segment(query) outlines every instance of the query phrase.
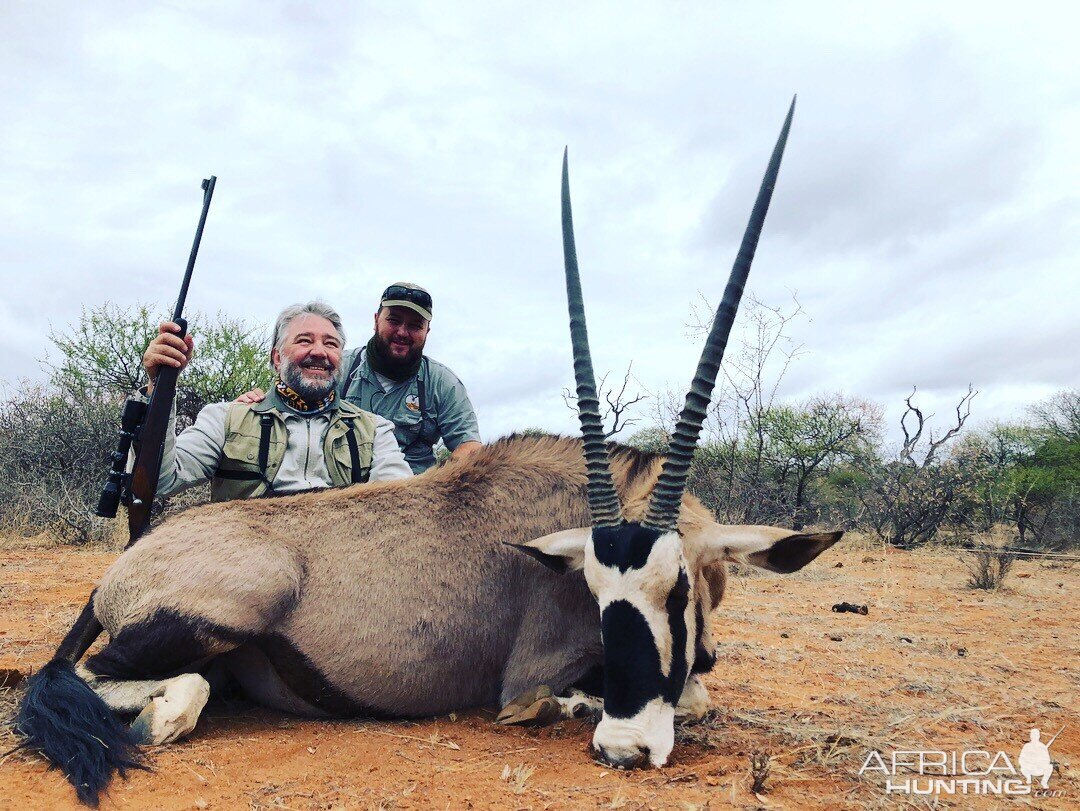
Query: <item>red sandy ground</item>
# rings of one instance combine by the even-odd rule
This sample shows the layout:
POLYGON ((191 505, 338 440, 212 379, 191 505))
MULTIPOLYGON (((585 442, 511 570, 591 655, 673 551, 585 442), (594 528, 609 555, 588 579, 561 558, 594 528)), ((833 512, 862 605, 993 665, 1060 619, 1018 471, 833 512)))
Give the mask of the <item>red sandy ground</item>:
MULTIPOLYGON (((1080 660, 1077 597, 1080 569, 1067 564, 1017 562, 1003 592, 972 591, 964 586, 967 575, 955 552, 899 552, 856 541, 842 545, 796 576, 734 576, 716 621, 719 662, 707 681, 716 708, 705 723, 681 728, 670 765, 660 770, 613 772, 590 761, 591 724, 576 720, 538 731, 494 726, 491 711, 476 710, 415 723, 305 721, 241 704, 210 708, 189 740, 150 752, 152 771, 114 782, 103 808, 205 809, 464 808, 544 809, 549 808, 995 808, 1007 804, 1046 808, 1080 808, 1080 720, 1076 716, 1080 660), (880 773, 857 774, 870 750, 919 749, 1005 751, 1014 761, 1032 726, 1044 729, 1044 740, 1065 725, 1051 751, 1058 766, 1049 786, 1059 797, 1013 799, 940 796, 934 800, 885 794, 880 773), (771 773, 762 794, 750 792, 749 755, 760 750, 771 754, 771 773), (869 604, 869 616, 832 613, 829 606, 840 601, 869 604)), ((0 540, 0 666, 28 672, 46 661, 114 554, 0 540)), ((77 808, 68 783, 34 754, 19 751, 0 757, 0 808, 77 808)), ((7 721, 18 697, 18 689, 0 690, 0 711, 7 721)), ((6 726, 0 734, 0 754, 17 743, 6 726)))

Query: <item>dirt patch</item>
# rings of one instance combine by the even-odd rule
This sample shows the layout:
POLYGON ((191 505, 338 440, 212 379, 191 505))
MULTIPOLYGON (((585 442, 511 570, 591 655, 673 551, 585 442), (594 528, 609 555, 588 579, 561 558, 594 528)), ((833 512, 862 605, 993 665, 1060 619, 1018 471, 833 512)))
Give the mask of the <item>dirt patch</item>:
MULTIPOLYGON (((848 543, 797 575, 734 577, 715 622, 719 664, 706 680, 715 706, 703 723, 679 728, 671 764, 660 770, 616 772, 595 765, 588 750, 593 726, 578 720, 539 730, 496 727, 490 711, 476 710, 415 723, 305 721, 243 704, 212 705, 189 740, 150 752, 152 771, 115 782, 103 808, 219 809, 444 808, 877 808, 904 805, 904 798, 885 795, 883 775, 857 772, 872 749, 1004 750, 1014 761, 1032 726, 1049 735, 1066 725, 1051 751, 1058 766, 1050 785, 1065 797, 1026 801, 1039 808, 1076 807, 1080 799, 1080 725, 1075 698, 1080 694, 1079 568, 1017 561, 1005 591, 986 593, 966 589, 967 572, 952 553, 896 551, 848 543), (764 794, 752 794, 751 757, 769 755, 764 794), (869 614, 834 613, 830 608, 841 600, 868 606, 869 614)), ((0 553, 0 667, 28 672, 46 661, 115 554, 3 542, 0 553)), ((69 785, 35 755, 19 750, 0 760, 0 808, 76 808, 69 785)), ((1001 798, 939 797, 935 807, 994 808, 1001 798)), ((9 722, 19 689, 0 688, 0 713, 9 722)), ((18 743, 6 723, 0 735, 0 754, 18 743)), ((933 807, 911 797, 914 807, 933 807)))

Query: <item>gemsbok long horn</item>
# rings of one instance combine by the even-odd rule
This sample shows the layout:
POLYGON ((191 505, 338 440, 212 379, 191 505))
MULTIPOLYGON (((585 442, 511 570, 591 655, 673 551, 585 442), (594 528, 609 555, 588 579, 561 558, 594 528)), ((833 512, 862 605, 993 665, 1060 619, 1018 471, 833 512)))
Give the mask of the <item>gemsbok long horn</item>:
POLYGON ((774 189, 795 108, 794 97, 771 157, 747 226, 720 305, 714 318, 711 329, 671 442, 660 476, 651 497, 643 525, 658 530, 667 531, 675 528, 694 450, 698 440, 732 326, 742 295, 774 189))
POLYGON ((586 325, 583 300, 575 247, 568 177, 568 153, 564 148, 562 183, 562 225, 567 294, 579 416, 582 429, 588 484, 588 499, 593 525, 600 527, 614 527, 622 523, 621 506, 610 474, 609 461, 597 394, 586 325))

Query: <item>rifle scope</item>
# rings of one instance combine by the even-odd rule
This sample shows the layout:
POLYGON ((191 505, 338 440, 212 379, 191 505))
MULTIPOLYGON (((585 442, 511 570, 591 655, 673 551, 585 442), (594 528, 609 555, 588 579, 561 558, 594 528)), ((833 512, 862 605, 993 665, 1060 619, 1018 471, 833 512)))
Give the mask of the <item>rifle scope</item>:
POLYGON ((110 454, 111 466, 95 512, 96 516, 109 518, 116 517, 119 504, 126 495, 129 477, 125 470, 127 464, 129 449, 136 436, 146 410, 146 403, 139 399, 131 398, 126 400, 121 416, 121 425, 116 449, 110 454))

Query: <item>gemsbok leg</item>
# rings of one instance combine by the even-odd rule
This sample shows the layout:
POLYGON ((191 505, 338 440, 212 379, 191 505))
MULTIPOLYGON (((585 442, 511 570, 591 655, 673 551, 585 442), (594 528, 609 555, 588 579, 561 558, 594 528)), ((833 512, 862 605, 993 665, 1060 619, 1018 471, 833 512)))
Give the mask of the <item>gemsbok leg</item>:
POLYGON ((181 552, 151 536, 124 554, 106 575, 94 598, 94 610, 112 638, 101 651, 89 657, 79 672, 108 706, 116 711, 140 713, 130 729, 136 743, 154 745, 169 743, 191 732, 209 696, 209 683, 197 672, 210 660, 239 648, 283 614, 293 600, 302 575, 294 556, 287 550, 260 539, 233 539, 227 547, 195 542, 181 552))
POLYGON ((209 695, 208 683, 196 672, 212 658, 236 650, 280 621, 295 605, 305 573, 297 553, 283 543, 271 541, 246 522, 232 526, 217 519, 177 537, 166 524, 129 549, 109 568, 91 601, 54 656, 29 682, 15 723, 22 735, 64 771, 82 801, 94 805, 114 773, 142 767, 136 744, 165 744, 191 731, 209 695), (95 618, 110 635, 110 642, 76 671, 76 665, 89 644, 81 636, 87 616, 95 618), (130 730, 114 713, 113 706, 140 714, 130 730))
POLYGON ((568 719, 585 717, 602 712, 604 700, 572 687, 566 696, 556 696, 548 685, 542 686, 522 693, 502 708, 495 722, 504 725, 541 726, 568 719))

